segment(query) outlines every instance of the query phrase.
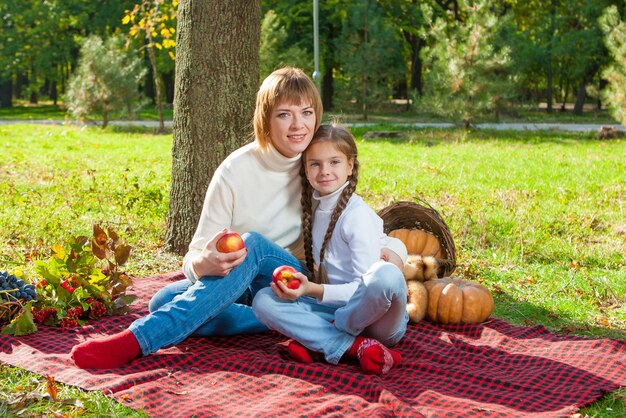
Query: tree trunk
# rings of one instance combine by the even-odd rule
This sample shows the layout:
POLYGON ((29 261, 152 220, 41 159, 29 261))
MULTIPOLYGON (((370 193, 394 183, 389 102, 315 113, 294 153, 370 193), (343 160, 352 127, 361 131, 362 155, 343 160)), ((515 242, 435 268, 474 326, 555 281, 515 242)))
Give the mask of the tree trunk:
POLYGON ((582 115, 584 112, 584 105, 587 98, 586 87, 587 84, 591 83, 597 72, 599 67, 598 65, 592 65, 583 78, 579 86, 577 93, 576 100, 573 111, 574 115, 582 115))
MULTIPOLYGON (((363 79, 363 93, 362 106, 363 120, 368 122, 368 99, 369 101, 368 92, 368 83, 369 79, 368 74, 368 69, 366 68, 363 74, 362 81, 363 79)), ((364 38, 364 44, 367 45, 369 44, 369 33, 368 35, 369 27, 368 13, 369 11, 369 0, 365 9, 365 21, 363 26, 364 38)))
POLYGON ((406 32, 404 34, 405 41, 410 45, 411 51, 411 57, 410 80, 409 88, 414 92, 416 96, 422 96, 423 92, 422 78, 423 64, 421 57, 421 52, 425 45, 425 41, 417 35, 406 32))
POLYGON ((337 35, 340 31, 333 23, 330 19, 326 23, 326 43, 327 53, 323 54, 324 63, 323 68, 324 68, 322 80, 322 89, 321 93, 323 104, 324 111, 329 111, 333 109, 334 85, 333 73, 336 66, 335 56, 336 52, 335 42, 337 35))
POLYGON ((50 91, 50 97, 53 102, 54 105, 56 106, 58 103, 58 96, 57 85, 57 81, 53 81, 51 82, 50 91))
POLYGON ((326 66, 326 70, 324 73, 322 80, 322 92, 323 106, 324 110, 328 111, 333 109, 334 82, 333 81, 333 72, 334 68, 326 66))
POLYGON ((145 96, 149 99, 151 104, 154 105, 156 104, 154 76, 153 75, 153 69, 149 58, 144 59, 145 64, 147 68, 147 73, 145 79, 145 83, 142 88, 145 96))
POLYGON ((28 76, 23 73, 19 73, 16 78, 16 82, 14 86, 14 94, 15 98, 19 99, 23 99, 24 87, 28 85, 28 76))
POLYGON ((0 80, 0 108, 8 108, 12 107, 12 103, 13 85, 11 78, 10 78, 0 80))
POLYGON ((573 114, 578 115, 582 115, 584 110, 584 105, 586 98, 586 80, 582 80, 580 84, 577 92, 576 99, 573 111, 573 114))
MULTIPOLYGON (((598 92, 601 93, 607 85, 608 83, 605 79, 601 78, 600 79, 598 83, 598 92)), ((600 112, 603 108, 602 100, 601 99, 602 95, 600 94, 599 93, 599 97, 596 103, 596 109, 600 112)))
POLYGON ((165 103, 169 104, 173 103, 174 95, 174 71, 170 71, 161 75, 164 83, 165 96, 165 103))
POLYGON ((552 0, 550 6, 550 20, 549 37, 547 51, 547 90, 546 88, 547 112, 552 114, 553 108, 553 60, 552 56, 553 52, 553 43, 555 39, 556 25, 556 0, 552 0))
POLYGON ((164 124, 163 109, 162 90, 161 81, 158 70, 154 51, 154 47, 152 45, 152 40, 150 40, 148 47, 148 53, 150 62, 152 69, 152 74, 154 82, 155 89, 156 103, 156 107, 158 112, 159 120, 159 126, 156 133, 163 133, 165 130, 164 124))
POLYGON ((229 153, 248 142, 259 79, 259 54, 261 11, 261 0, 206 0, 202 1, 182 0, 179 4, 177 27, 177 49, 175 79, 173 130, 172 174, 166 243, 167 249, 181 255, 185 253, 196 229, 207 188, 214 171, 229 153))

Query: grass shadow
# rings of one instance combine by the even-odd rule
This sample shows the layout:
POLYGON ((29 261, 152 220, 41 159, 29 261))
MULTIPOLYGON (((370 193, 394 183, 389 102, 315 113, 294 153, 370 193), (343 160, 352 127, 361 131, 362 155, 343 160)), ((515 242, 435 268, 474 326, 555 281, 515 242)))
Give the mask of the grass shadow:
POLYGON ((595 338, 608 338, 626 341, 626 330, 614 329, 580 322, 567 315, 559 314, 528 302, 515 299, 506 293, 493 294, 495 301, 495 309, 493 315, 494 316, 515 325, 528 326, 540 325, 545 327, 553 333, 563 335, 571 335, 595 338))
MULTIPOLYGON (((418 128, 406 126, 378 125, 365 127, 352 127, 351 132, 357 137, 368 142, 385 142, 396 145, 413 144, 418 144, 430 147, 431 146, 462 143, 472 141, 496 141, 504 143, 533 145, 540 144, 575 145, 584 142, 594 141, 599 143, 596 132, 578 132, 559 130, 538 130, 534 131, 524 130, 474 129, 468 130, 461 128, 446 128, 430 127, 418 128)), ((609 141, 623 141, 618 139, 609 141)))
POLYGON ((111 125, 104 129, 110 132, 115 133, 139 134, 154 135, 173 135, 173 130, 171 126, 165 126, 163 131, 159 131, 158 127, 151 126, 129 125, 111 125))

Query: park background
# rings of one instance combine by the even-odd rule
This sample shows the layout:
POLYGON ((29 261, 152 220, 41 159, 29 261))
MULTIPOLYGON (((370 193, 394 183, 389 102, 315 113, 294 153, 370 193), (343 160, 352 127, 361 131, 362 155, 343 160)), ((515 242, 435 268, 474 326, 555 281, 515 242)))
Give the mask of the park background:
MULTIPOLYGON (((483 2, 445 1, 371 1, 328 1, 319 3, 320 86, 327 115, 348 122, 370 122, 378 125, 353 128, 366 169, 358 190, 376 210, 396 200, 425 200, 440 211, 448 223, 458 248, 459 274, 486 284, 495 295, 497 316, 522 325, 542 324, 558 332, 624 339, 625 266, 624 195, 626 153, 623 139, 597 140, 597 132, 521 132, 472 129, 482 122, 512 121, 608 124, 623 123, 624 57, 624 3, 619 1, 483 2), (402 130, 401 138, 364 141, 363 136, 370 130, 402 130), (402 125, 420 121, 456 123, 459 129, 418 129, 402 125)), ((0 127, 2 150, 1 269, 22 269, 33 275, 30 257, 46 259, 50 246, 89 232, 93 222, 113 223, 134 246, 127 270, 135 276, 179 269, 177 255, 187 238, 167 236, 173 225, 168 191, 176 176, 171 157, 181 130, 111 127, 103 130, 79 125, 37 126, 26 123, 0 127)), ((104 126, 109 120, 136 119, 163 121, 175 119, 175 57, 189 58, 189 52, 176 51, 179 4, 167 1, 71 1, 0 2, 4 22, 0 36, 1 119, 91 121, 104 126), (89 82, 96 73, 107 87, 89 82)), ((222 1, 189 12, 192 18, 202 16, 214 36, 236 44, 236 36, 259 37, 258 45, 238 57, 238 66, 247 73, 246 83, 224 86, 240 96, 240 113, 197 112, 194 116, 207 124, 233 120, 236 130, 206 139, 216 164, 236 145, 245 142, 258 81, 279 65, 296 65, 314 73, 313 8, 311 2, 266 1, 261 4, 249 1, 236 12, 222 1), (234 21, 253 29, 249 34, 233 30, 234 21)), ((68 388, 66 398, 83 400, 63 405, 29 399, 24 407, 77 414, 121 408, 106 398, 68 388)), ((2 366, 3 385, 8 397, 1 406, 11 412, 10 402, 43 387, 21 370, 2 366)), ((624 415, 624 390, 610 394, 584 413, 597 416, 624 415)), ((221 78, 220 66, 200 68, 197 81, 221 78)), ((221 44, 214 41, 203 50, 195 43, 191 56, 216 54, 221 44)), ((197 222, 188 220, 187 235, 197 222)), ((193 87, 207 95, 201 82, 193 87)), ((202 165, 191 170, 213 172, 202 165)), ((199 182, 197 194, 207 189, 199 182)))
MULTIPOLYGON (((279 66, 292 65, 305 69, 319 84, 326 112, 355 115, 366 121, 374 112, 394 113, 415 118, 439 117, 459 123, 465 119, 531 116, 541 118, 556 111, 580 116, 587 111, 624 107, 611 93, 623 79, 624 30, 620 23, 625 7, 621 0, 519 1, 378 1, 372 0, 352 1, 332 0, 317 3, 318 18, 314 21, 314 2, 290 1, 262 1, 259 57, 251 62, 241 62, 262 79, 279 66)), ((1 2, 3 24, 0 36, 0 106, 48 104, 70 107, 77 117, 114 112, 133 117, 142 109, 171 108, 174 98, 177 11, 178 1, 71 1, 47 1, 1 2), (109 91, 104 92, 90 78, 96 73, 109 91), (81 97, 80 92, 90 88, 91 97, 81 97)), ((221 12, 206 17, 208 26, 222 25, 222 36, 233 36, 221 12)), ((253 24, 259 17, 251 15, 246 18, 253 24)))

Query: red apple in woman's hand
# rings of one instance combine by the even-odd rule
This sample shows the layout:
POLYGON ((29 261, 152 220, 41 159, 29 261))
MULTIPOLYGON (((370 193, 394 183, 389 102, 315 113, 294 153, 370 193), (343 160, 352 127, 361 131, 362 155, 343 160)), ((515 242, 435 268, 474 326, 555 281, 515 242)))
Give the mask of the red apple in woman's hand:
POLYGON ((301 283, 298 278, 294 277, 294 273, 297 273, 297 270, 290 266, 284 265, 276 268, 273 272, 272 278, 274 283, 282 282, 290 289, 298 289, 301 283))
POLYGON ((217 241, 216 246, 217 251, 223 253, 227 253, 236 251, 241 250, 244 246, 244 241, 238 233, 234 232, 227 232, 217 241))

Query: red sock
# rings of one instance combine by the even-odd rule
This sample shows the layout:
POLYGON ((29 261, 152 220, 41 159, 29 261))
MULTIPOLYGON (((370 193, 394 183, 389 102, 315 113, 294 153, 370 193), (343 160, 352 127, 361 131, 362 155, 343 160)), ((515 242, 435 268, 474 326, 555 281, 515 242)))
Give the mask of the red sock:
POLYGON ((287 346, 287 350, 292 358, 302 363, 311 363, 314 361, 312 357, 307 348, 302 345, 294 340, 289 340, 287 346))
POLYGON ((124 331, 102 339, 89 341, 84 342, 73 347, 71 351, 71 357, 75 364, 82 369, 115 369, 127 363, 141 355, 141 350, 138 341, 132 332, 128 329, 124 331))
POLYGON ((346 353, 349 356, 358 358, 363 370, 367 373, 379 375, 387 373, 392 368, 400 364, 401 360, 401 355, 395 351, 388 348, 378 341, 371 338, 365 338, 361 336, 357 336, 353 344, 346 353))

